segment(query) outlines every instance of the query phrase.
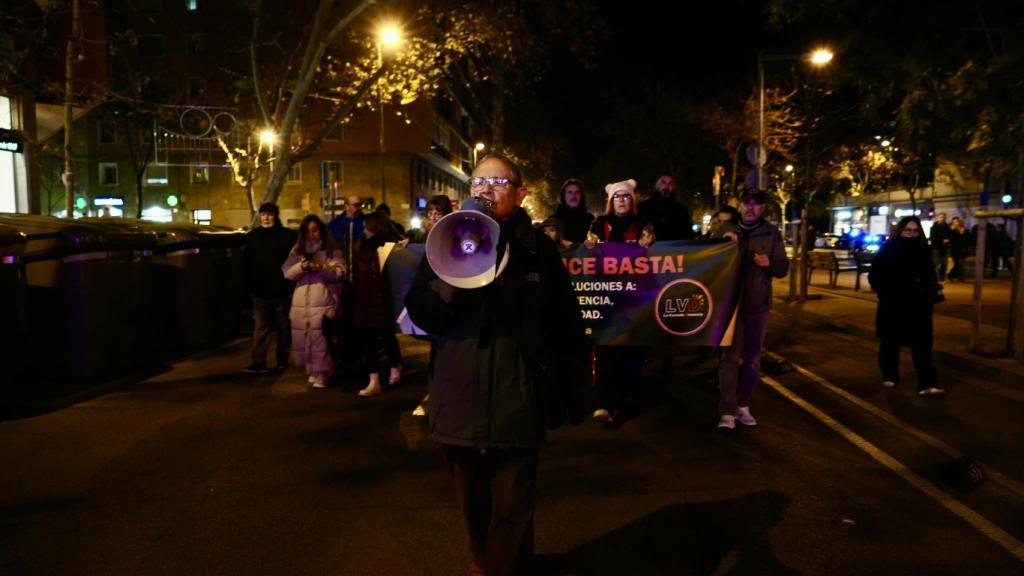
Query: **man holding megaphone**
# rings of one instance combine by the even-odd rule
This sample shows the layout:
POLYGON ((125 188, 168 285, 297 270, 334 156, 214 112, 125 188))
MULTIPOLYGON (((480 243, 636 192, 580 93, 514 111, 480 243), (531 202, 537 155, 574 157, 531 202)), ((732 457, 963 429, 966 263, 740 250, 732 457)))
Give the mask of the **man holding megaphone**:
POLYGON ((568 276, 553 242, 533 225, 521 205, 527 193, 519 168, 503 155, 488 155, 475 167, 470 184, 476 211, 465 210, 446 215, 432 228, 427 240, 427 252, 407 295, 405 303, 414 323, 434 336, 436 356, 430 391, 429 429, 431 437, 442 443, 468 530, 473 563, 469 570, 493 576, 532 573, 533 521, 538 453, 547 427, 555 428, 568 418, 578 423, 589 415, 580 398, 588 383, 587 354, 580 311, 568 276))

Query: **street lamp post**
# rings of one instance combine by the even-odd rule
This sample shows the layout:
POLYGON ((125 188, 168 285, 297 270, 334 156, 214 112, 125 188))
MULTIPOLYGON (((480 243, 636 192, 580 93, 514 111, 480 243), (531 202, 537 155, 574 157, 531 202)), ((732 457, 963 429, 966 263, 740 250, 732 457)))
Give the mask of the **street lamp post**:
POLYGON ((474 169, 478 162, 478 154, 485 149, 485 144, 482 142, 478 142, 474 145, 473 152, 473 163, 474 169))
MULTIPOLYGON (((758 52, 758 87, 759 93, 758 116, 758 132, 757 153, 755 159, 757 163, 757 175, 756 186, 758 190, 764 190, 766 181, 765 176, 765 166, 767 159, 767 150, 765 146, 765 99, 764 62, 773 61, 798 60, 806 57, 799 55, 768 55, 758 52)), ((804 254, 807 242, 806 237, 808 233, 807 216, 807 210, 805 206, 800 215, 799 224, 799 232, 794 234, 793 258, 797 263, 796 267, 791 266, 790 281, 790 299, 797 298, 797 284, 799 281, 800 289, 799 300, 806 300, 806 258, 804 254)), ((813 66, 822 67, 831 62, 833 55, 831 51, 822 47, 813 51, 807 59, 813 66)), ((782 206, 783 214, 786 206, 782 206)))
MULTIPOLYGON (((379 154, 381 185, 381 203, 386 203, 386 176, 385 153, 385 121, 383 77, 377 83, 380 124, 379 129, 379 154)), ((401 42, 401 31, 395 24, 383 24, 378 31, 378 40, 377 45, 379 67, 384 68, 384 49, 395 46, 401 42)))
POLYGON ((758 84, 759 88, 757 153, 756 160, 758 165, 756 182, 758 190, 765 190, 765 177, 764 166, 767 159, 767 151, 765 147, 765 97, 764 62, 769 61, 780 61, 806 59, 814 66, 821 67, 828 65, 833 57, 833 53, 829 50, 822 47, 813 51, 809 56, 799 55, 767 55, 761 52, 758 53, 758 84))

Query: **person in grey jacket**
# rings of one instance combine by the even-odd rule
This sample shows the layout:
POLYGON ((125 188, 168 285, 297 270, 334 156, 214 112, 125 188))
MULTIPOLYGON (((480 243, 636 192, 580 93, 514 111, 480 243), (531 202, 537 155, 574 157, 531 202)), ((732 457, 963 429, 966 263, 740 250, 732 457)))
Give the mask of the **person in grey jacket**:
POLYGON ((725 236, 738 243, 740 252, 740 287, 736 321, 732 344, 724 349, 719 369, 719 429, 734 429, 737 418, 745 426, 756 426, 756 421, 750 411, 751 398, 760 376, 761 353, 772 301, 772 279, 786 277, 789 267, 784 242, 778 229, 764 219, 767 197, 763 192, 752 191, 745 194, 741 200, 739 232, 726 232, 725 236))
MULTIPOLYGON (((492 206, 493 218, 501 225, 496 252, 510 254, 507 266, 489 285, 473 289, 457 289, 441 279, 424 258, 405 300, 411 320, 432 335, 436 354, 430 386, 429 435, 442 444, 467 527, 472 561, 469 572, 500 576, 532 573, 533 531, 538 455, 547 428, 556 427, 567 417, 569 384, 588 387, 587 356, 581 313, 567 272, 551 239, 532 226, 530 217, 520 206, 527 193, 518 167, 505 156, 486 155, 474 169, 469 187, 473 196, 492 206)), ((569 418, 577 422, 587 417, 585 408, 578 405, 569 418)))

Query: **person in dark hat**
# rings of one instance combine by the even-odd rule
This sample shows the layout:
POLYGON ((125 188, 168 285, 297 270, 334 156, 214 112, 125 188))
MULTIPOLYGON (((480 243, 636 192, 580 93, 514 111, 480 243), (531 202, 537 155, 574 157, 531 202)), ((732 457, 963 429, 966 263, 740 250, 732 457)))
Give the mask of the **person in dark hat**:
POLYGON ((720 392, 718 429, 734 429, 736 420, 746 426, 753 426, 757 423, 750 410, 751 399, 760 375, 761 353, 772 301, 772 279, 785 277, 789 269, 784 242, 778 229, 763 218, 768 199, 763 191, 751 190, 741 196, 739 230, 727 232, 723 235, 739 244, 740 288, 735 329, 731 346, 723 347, 722 359, 719 368, 719 386, 720 392))
POLYGON ((245 285, 253 300, 254 326, 250 365, 245 368, 246 373, 262 374, 268 371, 266 361, 269 350, 271 332, 276 332, 277 338, 275 371, 282 371, 287 367, 291 346, 291 332, 289 318, 290 304, 293 284, 284 277, 281 268, 296 240, 296 233, 281 225, 278 206, 270 201, 259 207, 260 226, 249 232, 243 259, 245 285))

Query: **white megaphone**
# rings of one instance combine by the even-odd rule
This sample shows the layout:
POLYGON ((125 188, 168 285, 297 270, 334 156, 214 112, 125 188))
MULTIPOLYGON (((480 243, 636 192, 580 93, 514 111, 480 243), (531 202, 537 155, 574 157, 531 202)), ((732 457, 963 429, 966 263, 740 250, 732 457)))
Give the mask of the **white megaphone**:
POLYGON ((457 288, 469 289, 483 287, 491 283, 506 267, 509 257, 508 250, 504 251, 500 262, 496 261, 500 228, 499 224, 489 215, 490 207, 486 202, 473 198, 464 202, 460 210, 444 216, 431 228, 426 241, 426 257, 430 266, 440 279, 457 288))

